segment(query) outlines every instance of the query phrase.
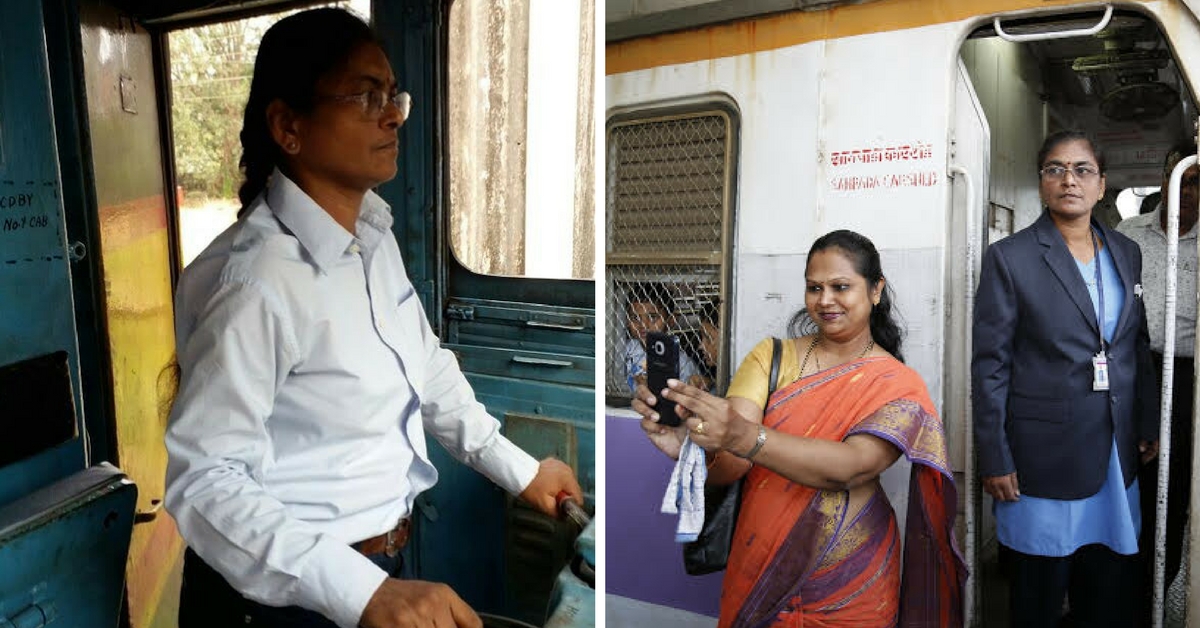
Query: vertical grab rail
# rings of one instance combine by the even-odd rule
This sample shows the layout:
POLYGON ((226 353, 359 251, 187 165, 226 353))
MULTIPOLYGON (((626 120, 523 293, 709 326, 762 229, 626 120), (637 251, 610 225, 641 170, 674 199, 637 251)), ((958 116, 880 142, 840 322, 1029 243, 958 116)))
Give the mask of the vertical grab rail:
MULTIPOLYGON (((964 542, 968 571, 971 581, 964 592, 964 606, 967 626, 971 626, 976 608, 975 591, 979 576, 976 544, 977 526, 974 506, 978 498, 975 474, 975 446, 973 434, 973 418, 971 377, 965 379, 966 386, 964 428, 964 441, 966 446, 964 472, 966 491, 965 500, 966 538, 964 542)), ((968 221, 966 278, 965 319, 969 325, 973 319, 975 285, 974 264, 977 250, 969 219, 968 221)), ((950 175, 963 177, 969 215, 974 201, 974 185, 970 174, 964 166, 952 165, 949 169, 950 175)), ((969 364, 972 348, 971 333, 966 333, 965 338, 966 356, 969 364)))
POLYGON ((1164 618, 1167 499, 1169 479, 1172 417, 1173 369, 1175 346, 1175 324, 1177 281, 1179 211, 1180 199, 1179 188, 1183 172, 1198 162, 1194 155, 1180 160, 1171 173, 1167 203, 1167 264, 1165 300, 1165 315, 1160 416, 1160 428, 1156 501, 1153 608, 1152 628, 1162 628, 1164 618))

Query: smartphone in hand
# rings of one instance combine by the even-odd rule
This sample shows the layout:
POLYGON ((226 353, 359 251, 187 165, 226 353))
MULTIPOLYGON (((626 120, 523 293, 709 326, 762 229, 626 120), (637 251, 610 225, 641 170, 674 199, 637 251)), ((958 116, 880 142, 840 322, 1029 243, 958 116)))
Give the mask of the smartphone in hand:
POLYGON ((667 385, 667 379, 679 379, 679 344, 675 337, 670 334, 659 332, 648 332, 646 336, 647 378, 647 386, 657 401, 654 409, 660 416, 659 423, 668 426, 678 426, 682 422, 676 412, 676 403, 663 398, 661 392, 667 385))

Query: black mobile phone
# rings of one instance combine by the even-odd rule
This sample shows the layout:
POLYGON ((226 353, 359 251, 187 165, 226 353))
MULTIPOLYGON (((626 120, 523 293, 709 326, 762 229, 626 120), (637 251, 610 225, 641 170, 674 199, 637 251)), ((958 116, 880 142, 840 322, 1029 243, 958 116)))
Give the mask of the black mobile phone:
POLYGON ((670 334, 659 332, 648 332, 646 338, 647 372, 647 386, 657 400, 654 409, 660 415, 659 423, 668 426, 679 426, 681 421, 676 412, 676 403, 663 398, 661 392, 667 385, 667 379, 679 379, 679 345, 675 337, 670 334))

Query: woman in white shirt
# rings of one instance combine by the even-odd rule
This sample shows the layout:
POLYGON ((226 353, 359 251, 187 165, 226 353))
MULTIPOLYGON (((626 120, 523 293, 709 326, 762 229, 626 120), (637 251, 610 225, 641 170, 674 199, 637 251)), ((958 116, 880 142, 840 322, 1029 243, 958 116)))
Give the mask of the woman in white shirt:
POLYGON ((478 403, 451 353, 439 347, 403 267, 388 205, 370 189, 396 176, 399 132, 412 106, 369 26, 339 9, 319 9, 284 18, 263 35, 242 130, 244 182, 240 218, 183 271, 176 295, 176 330, 180 385, 165 439, 169 455, 166 503, 188 545, 180 612, 180 627, 229 625, 367 628, 420 625, 480 627, 477 615, 447 585, 396 578, 414 500, 438 480, 426 450, 425 433, 430 432, 451 454, 550 515, 556 512, 555 495, 564 490, 580 501, 582 492, 570 468, 558 460, 536 461, 499 434, 499 425, 478 403))

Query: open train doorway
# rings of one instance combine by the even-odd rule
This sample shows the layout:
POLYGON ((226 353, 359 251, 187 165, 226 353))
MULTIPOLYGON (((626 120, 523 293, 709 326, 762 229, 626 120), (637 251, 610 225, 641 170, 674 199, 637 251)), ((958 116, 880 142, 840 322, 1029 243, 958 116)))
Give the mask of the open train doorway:
MULTIPOLYGON (((982 255, 987 246, 1034 223, 1044 210, 1039 195, 1036 155, 1044 137, 1058 130, 1082 130, 1095 138, 1107 157, 1106 192, 1093 211, 1094 218, 1114 229, 1124 218, 1156 209, 1164 160, 1171 148, 1195 133, 1196 99, 1187 79, 1188 71, 1171 45, 1177 23, 1166 27, 1152 11, 1104 6, 986 18, 964 41, 958 58, 951 164, 954 185, 950 243, 964 252, 968 268, 951 268, 951 285, 961 285, 965 299, 954 299, 947 330, 947 413, 956 408, 969 415, 970 307, 982 255)), ((992 498, 980 490, 973 463, 975 455, 973 443, 964 449, 967 484, 962 491, 966 511, 961 534, 976 576, 967 604, 975 626, 1009 626, 1005 550, 997 540, 992 498)), ((1176 578, 1167 582, 1165 626, 1186 626, 1186 562, 1176 578)), ((1153 508, 1154 485, 1140 487, 1149 497, 1142 509, 1153 508)), ((1143 525, 1150 526, 1153 520, 1143 513, 1143 525)))

